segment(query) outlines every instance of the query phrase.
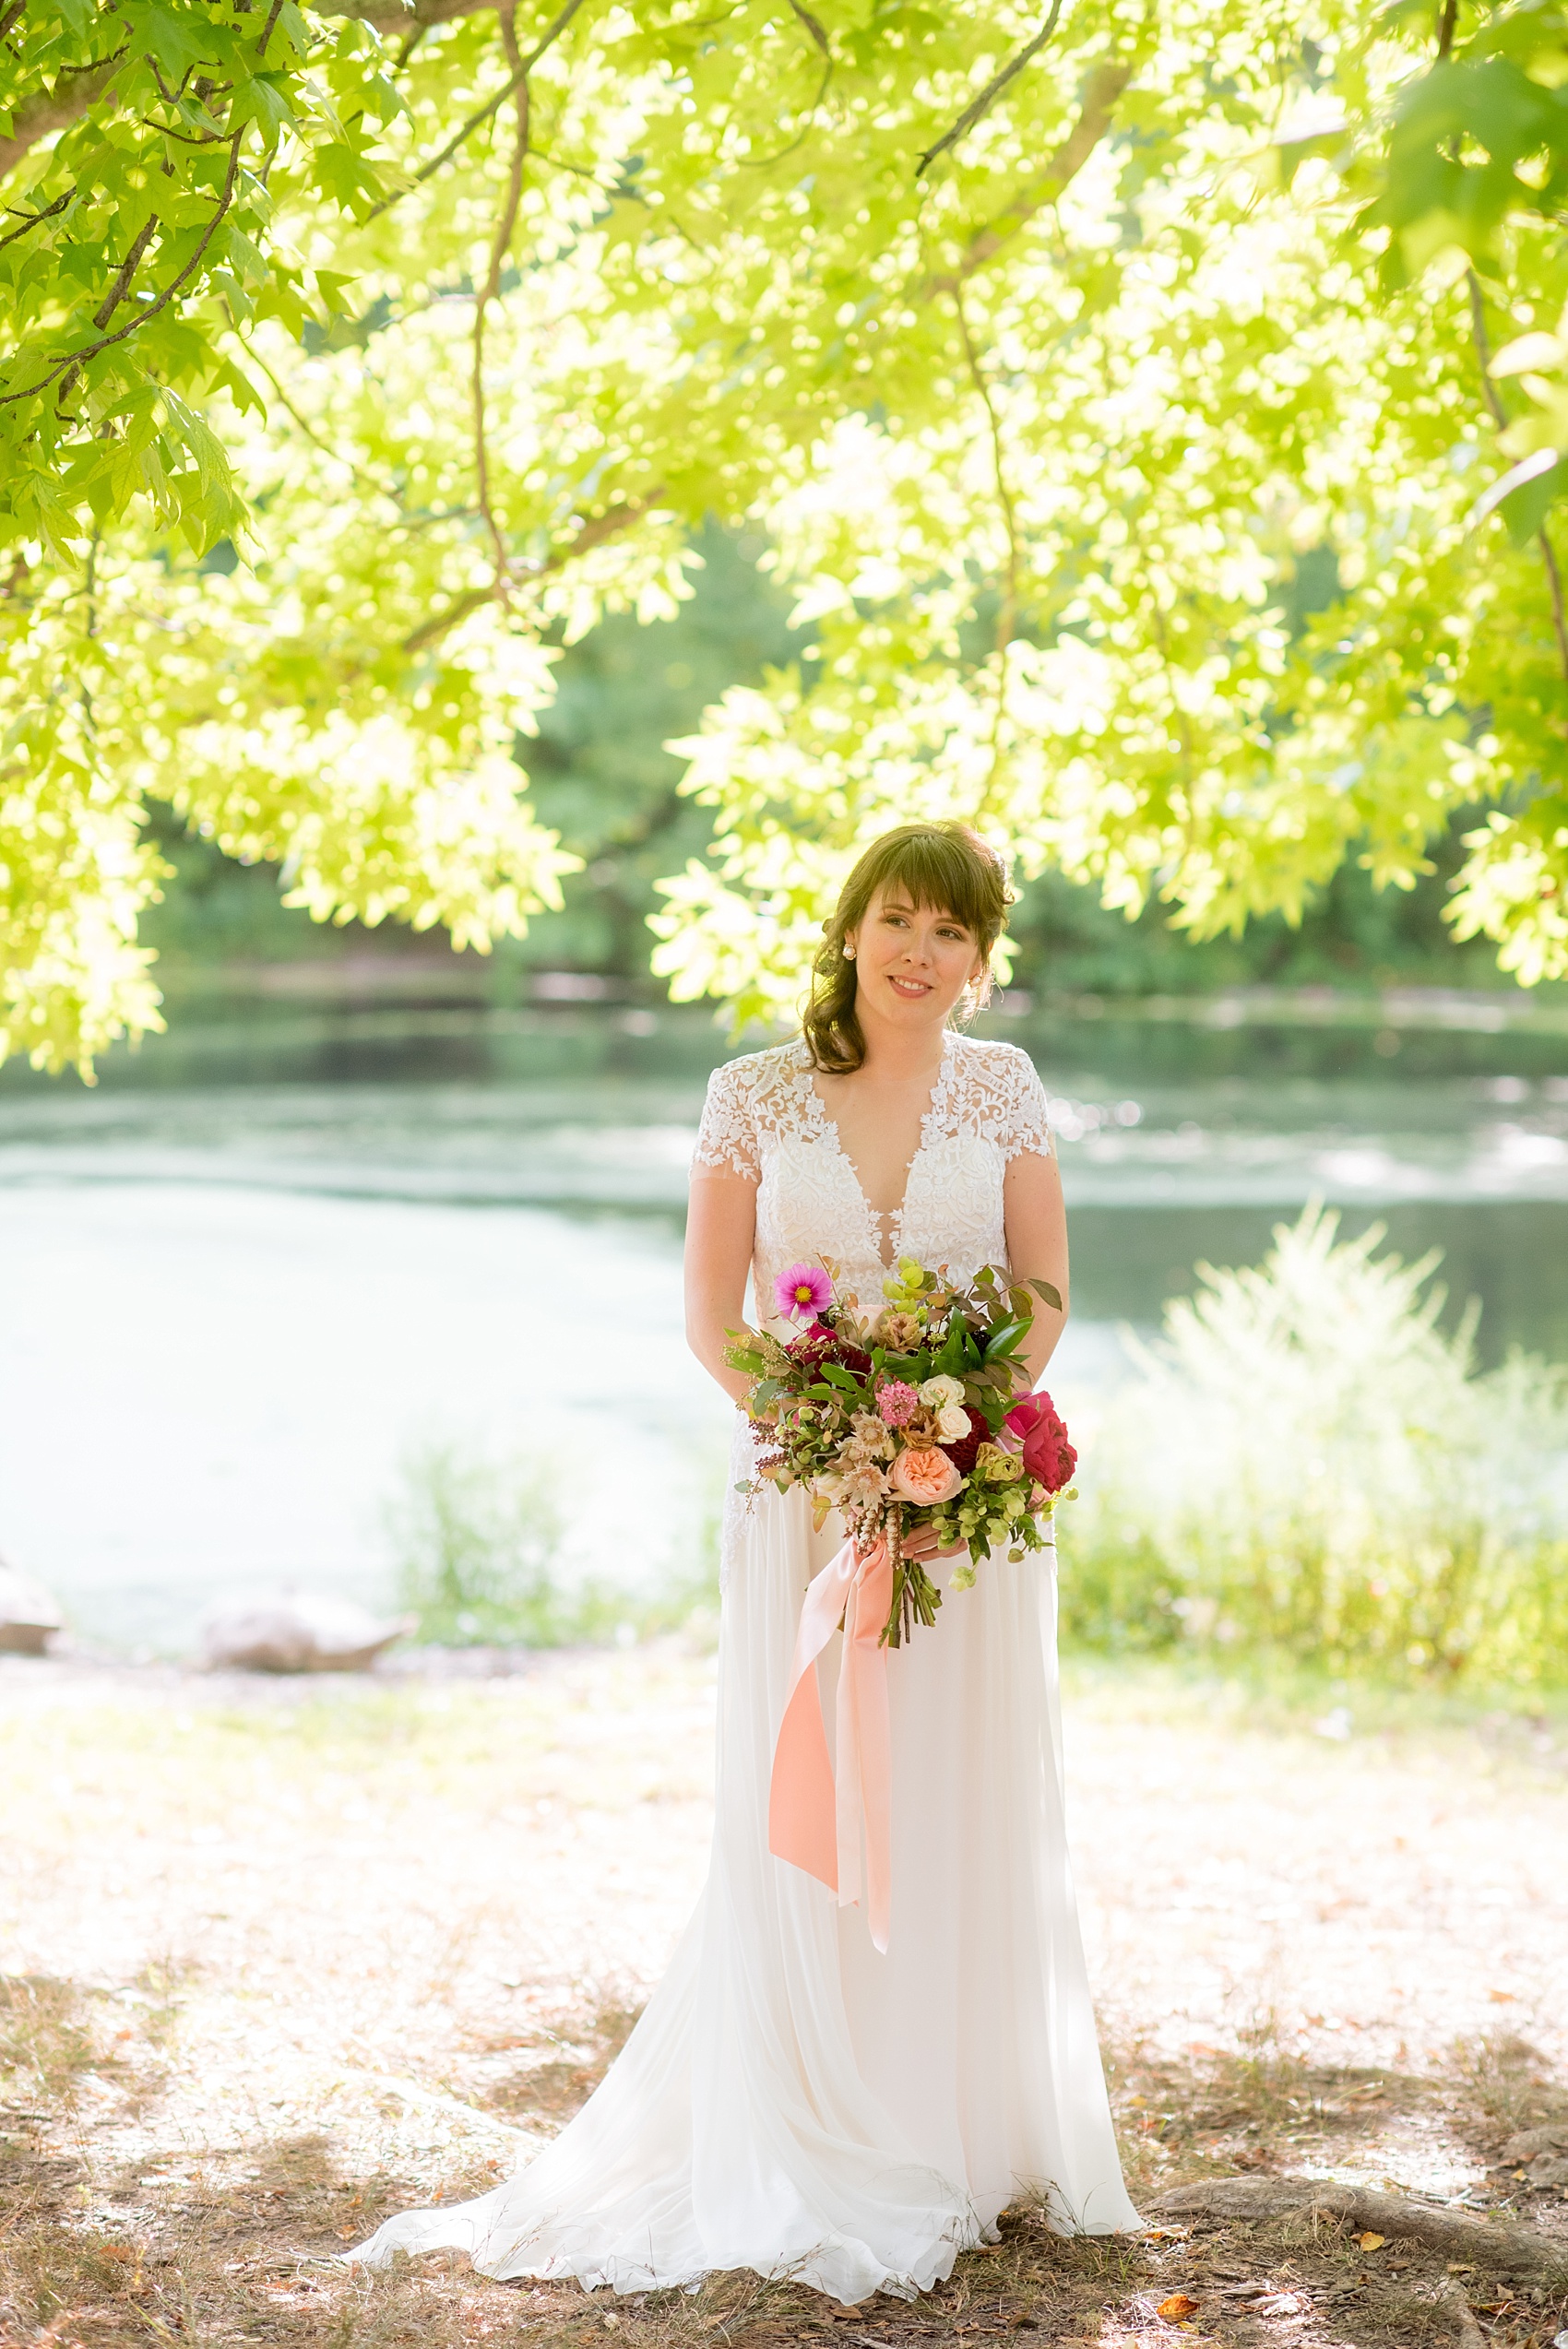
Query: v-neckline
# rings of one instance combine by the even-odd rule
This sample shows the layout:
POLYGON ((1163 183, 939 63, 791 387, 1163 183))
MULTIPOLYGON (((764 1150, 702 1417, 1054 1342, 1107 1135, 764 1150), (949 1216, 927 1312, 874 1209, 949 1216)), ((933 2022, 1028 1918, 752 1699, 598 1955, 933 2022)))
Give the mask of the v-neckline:
POLYGON ((897 1208, 880 1212, 873 1206, 856 1165, 845 1146, 837 1121, 817 1089, 815 1070, 808 1063, 803 1073, 806 1090, 814 1108, 821 1134, 844 1166, 854 1187, 873 1243, 873 1252, 885 1272, 892 1269, 901 1250, 902 1231, 915 1167, 928 1146, 928 1134, 944 1095, 956 1050, 956 1039, 950 1031, 944 1034, 942 1054, 921 1121, 916 1148, 906 1167, 904 1189, 897 1208), (891 1254, 883 1254, 885 1220, 891 1254))

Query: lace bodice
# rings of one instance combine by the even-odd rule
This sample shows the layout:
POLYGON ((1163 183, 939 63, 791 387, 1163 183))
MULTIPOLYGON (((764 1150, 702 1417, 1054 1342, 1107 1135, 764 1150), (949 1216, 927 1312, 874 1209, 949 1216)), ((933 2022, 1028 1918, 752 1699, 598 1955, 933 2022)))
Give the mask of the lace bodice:
MULTIPOLYGON (((807 1050, 800 1039, 726 1063, 711 1077, 693 1167, 744 1175, 758 1181, 754 1283, 755 1314, 781 1335, 792 1334, 774 1311, 773 1280, 791 1263, 831 1258, 840 1269, 842 1288, 858 1292, 865 1311, 878 1311, 884 1269, 879 1223, 817 1091, 807 1050)), ((1008 1160, 1024 1153, 1051 1154, 1044 1091, 1031 1061, 1016 1047, 949 1034, 901 1206, 891 1218, 892 1255, 908 1254, 967 1278, 987 1263, 1004 1263, 1004 1179, 1008 1160)))

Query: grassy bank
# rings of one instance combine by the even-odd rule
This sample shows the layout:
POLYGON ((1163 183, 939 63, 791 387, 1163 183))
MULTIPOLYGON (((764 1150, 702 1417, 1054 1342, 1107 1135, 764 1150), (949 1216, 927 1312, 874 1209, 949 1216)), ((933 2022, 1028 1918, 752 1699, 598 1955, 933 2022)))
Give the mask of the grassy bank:
POLYGON ((1065 1514, 1062 1631, 1067 1643, 1109 1653, 1181 1652, 1323 1669, 1336 1678, 1532 1691, 1568 1685, 1568 1371, 1518 1354, 1485 1376, 1475 1371, 1468 1318, 1445 1335, 1434 1257, 1410 1265, 1380 1250, 1377 1228, 1341 1243, 1335 1215, 1309 1208, 1256 1270, 1201 1270, 1199 1293, 1168 1307, 1162 1344, 1135 1350, 1136 1372, 1088 1434, 1078 1500, 1065 1514))

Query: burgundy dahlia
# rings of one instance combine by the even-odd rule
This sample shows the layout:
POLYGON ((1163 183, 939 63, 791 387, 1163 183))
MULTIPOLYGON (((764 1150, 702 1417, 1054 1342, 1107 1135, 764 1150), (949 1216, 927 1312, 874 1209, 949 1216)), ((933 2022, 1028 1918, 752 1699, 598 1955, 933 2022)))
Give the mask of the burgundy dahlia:
POLYGON ((828 1358, 839 1364, 858 1377, 867 1376, 872 1369, 871 1356, 837 1337, 835 1332, 819 1320, 786 1344, 786 1351, 791 1359, 814 1369, 828 1358))
POLYGON ((991 1439, 989 1426, 982 1414, 966 1406, 970 1431, 965 1436, 956 1440, 942 1440, 940 1447, 963 1475, 968 1476, 973 1468, 980 1445, 991 1439))

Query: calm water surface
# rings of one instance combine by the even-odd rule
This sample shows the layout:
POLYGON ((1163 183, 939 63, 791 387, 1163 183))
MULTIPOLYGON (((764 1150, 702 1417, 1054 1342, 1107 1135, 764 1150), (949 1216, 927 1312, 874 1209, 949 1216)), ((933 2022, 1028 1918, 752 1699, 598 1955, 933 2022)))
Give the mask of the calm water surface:
MULTIPOLYGON (((408 1457, 433 1439, 537 1465, 574 1509, 570 1563, 636 1583, 692 1556, 721 1472, 729 1409, 684 1353, 677 1277, 684 1174, 707 1071, 728 1047, 700 1014, 560 1012, 320 1014, 185 1031, 110 1064, 96 1092, 7 1071, 0 1081, 0 1551, 57 1589, 82 1634, 113 1644, 183 1647, 213 1596, 288 1579, 380 1600, 390 1588, 386 1510, 408 1457)), ((1165 1298, 1191 1287, 1194 1263, 1255 1262, 1277 1222, 1316 1195, 1342 1208, 1347 1231, 1378 1219, 1406 1255, 1441 1246, 1455 1306, 1479 1296, 1488 1359, 1517 1344, 1568 1359, 1568 1050, 1467 1037, 1381 1065, 1362 1039, 1179 1039, 1124 1022, 1113 1035, 1084 1026, 996 1025, 1033 1051, 1051 1095, 1073 1223, 1075 1312, 1051 1383, 1070 1412, 1119 1373, 1119 1322, 1153 1328, 1165 1298)))

